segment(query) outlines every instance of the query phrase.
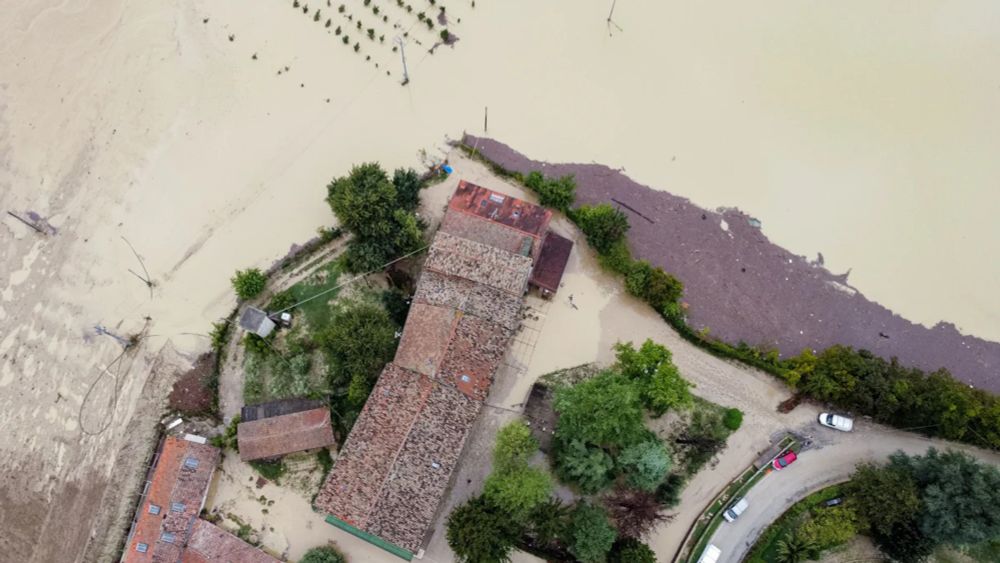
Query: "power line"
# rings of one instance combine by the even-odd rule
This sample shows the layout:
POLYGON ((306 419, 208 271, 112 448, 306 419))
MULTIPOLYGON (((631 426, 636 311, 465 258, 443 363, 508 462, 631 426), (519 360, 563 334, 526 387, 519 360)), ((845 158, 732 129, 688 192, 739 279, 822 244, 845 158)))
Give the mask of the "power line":
POLYGON ((428 249, 430 245, 426 245, 418 249, 403 255, 385 264, 380 267, 358 275, 342 283, 300 301, 271 314, 278 315, 324 295, 330 293, 369 275, 375 273, 385 270, 389 266, 404 259, 428 249))

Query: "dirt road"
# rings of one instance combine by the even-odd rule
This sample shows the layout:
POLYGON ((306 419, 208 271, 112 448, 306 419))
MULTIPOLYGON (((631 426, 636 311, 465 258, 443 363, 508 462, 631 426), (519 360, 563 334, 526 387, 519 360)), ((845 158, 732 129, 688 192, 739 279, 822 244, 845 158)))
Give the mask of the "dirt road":
POLYGON ((720 548, 723 554, 721 561, 740 561, 763 530, 787 509, 812 492, 828 485, 847 480, 859 462, 883 460, 896 451, 902 450, 908 454, 922 454, 931 446, 966 451, 984 461, 993 464, 1000 464, 1000 454, 924 438, 914 434, 892 430, 877 425, 860 422, 852 433, 844 433, 814 425, 802 430, 813 438, 814 446, 801 454, 797 462, 783 470, 768 475, 745 495, 749 503, 748 510, 733 523, 723 523, 710 542, 720 548))

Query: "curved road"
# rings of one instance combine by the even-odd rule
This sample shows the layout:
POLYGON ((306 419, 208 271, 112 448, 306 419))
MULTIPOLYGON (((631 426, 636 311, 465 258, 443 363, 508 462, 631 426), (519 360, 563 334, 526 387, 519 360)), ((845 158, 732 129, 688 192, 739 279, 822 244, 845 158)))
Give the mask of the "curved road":
POLYGON ((986 462, 1000 465, 1000 454, 926 438, 910 433, 893 430, 856 420, 854 433, 845 433, 823 427, 816 423, 812 429, 806 432, 814 441, 811 448, 803 452, 795 463, 779 472, 773 472, 766 476, 744 495, 750 504, 747 510, 733 523, 722 522, 710 542, 720 548, 723 555, 719 562, 738 562, 743 558, 758 537, 773 521, 794 504, 816 490, 835 483, 847 480, 858 463, 873 460, 884 460, 892 453, 901 450, 909 454, 922 454, 930 447, 965 451, 986 462))

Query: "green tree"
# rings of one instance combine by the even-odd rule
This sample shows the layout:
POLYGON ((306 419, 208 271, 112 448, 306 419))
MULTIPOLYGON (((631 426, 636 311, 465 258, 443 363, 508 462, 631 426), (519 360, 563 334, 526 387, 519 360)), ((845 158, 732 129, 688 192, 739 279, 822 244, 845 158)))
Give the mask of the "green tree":
POLYGON ((382 307, 366 301, 361 300, 340 303, 334 310, 329 327, 317 335, 317 340, 326 353, 329 384, 335 391, 349 386, 349 399, 355 404, 362 404, 370 391, 383 367, 394 355, 397 343, 395 334, 396 326, 382 307))
POLYGON ((575 198, 575 178, 571 175, 563 176, 559 178, 546 178, 541 172, 533 171, 527 175, 524 183, 528 188, 537 193, 541 204, 564 212, 568 211, 575 198))
POLYGON ((610 553, 608 555, 608 563, 656 563, 656 559, 655 554, 650 547, 638 539, 632 538, 621 538, 614 543, 610 553))
POLYGON ((616 462, 619 468, 625 475, 629 485, 647 491, 655 491, 665 478, 671 468, 671 460, 669 452, 659 440, 643 442, 626 447, 617 458, 616 462))
POLYGON ((394 171, 392 183, 396 190, 398 205, 403 209, 413 211, 419 204, 419 192, 425 186, 417 172, 410 168, 399 168, 394 171))
POLYGON ((818 554, 816 546, 804 538, 796 534, 792 534, 784 539, 777 542, 777 559, 778 563, 798 563, 811 558, 815 558, 818 554))
POLYGON ((596 445, 616 449, 641 440, 645 433, 641 403, 639 393, 634 383, 617 373, 607 371, 573 386, 558 389, 555 396, 554 407, 559 416, 556 434, 567 439, 577 439, 596 445))
POLYGON ((613 528, 605 511, 599 507, 582 501, 574 510, 571 521, 571 542, 568 550, 582 563, 604 563, 617 536, 617 532, 613 528))
POLYGON ((299 563, 346 563, 345 557, 332 546, 323 546, 313 548, 307 551, 303 558, 299 560, 299 563))
POLYGON ((510 554, 516 542, 523 531, 512 517, 502 510, 490 504, 484 497, 480 496, 473 499, 453 510, 448 518, 446 535, 448 543, 460 561, 466 563, 505 563, 510 561, 510 554))
POLYGON ((797 530, 796 534, 806 541, 816 546, 818 550, 824 550, 841 545, 849 541, 858 533, 857 516, 853 509, 848 506, 840 506, 824 509, 817 513, 797 530))
POLYGON ((528 519, 528 532, 537 546, 551 547, 557 542, 562 541, 569 535, 571 520, 571 512, 567 506, 563 504, 561 499, 550 497, 535 507, 528 519))
POLYGON ((853 474, 849 489, 857 513, 867 524, 872 531, 882 535, 891 535, 896 527, 915 521, 920 512, 920 501, 916 484, 908 472, 898 467, 885 467, 870 463, 866 463, 858 466, 853 474))
POLYGON ((391 260, 419 248, 422 243, 422 230, 410 207, 416 194, 409 182, 411 177, 404 171, 400 172, 399 181, 407 192, 401 196, 396 187, 377 163, 366 163, 353 168, 348 176, 336 179, 328 185, 328 202, 343 227, 354 235, 354 239, 345 259, 346 267, 353 272, 369 271, 380 267, 391 260))
POLYGON ((611 484, 612 480, 611 472, 614 465, 612 458, 601 448, 594 446, 589 446, 580 440, 565 440, 556 439, 554 451, 555 467, 557 475, 563 482, 575 485, 583 492, 589 494, 597 493, 611 484))
POLYGON ((667 305, 679 300, 683 292, 683 284, 673 276, 665 272, 662 268, 654 267, 647 261, 642 260, 632 262, 631 267, 626 275, 625 284, 627 291, 631 294, 647 302, 659 312, 667 305))
POLYGON ((258 268, 251 268, 237 271, 231 279, 232 285, 239 299, 243 301, 250 299, 258 295, 265 289, 267 280, 266 276, 258 268))
POLYGON ((896 469, 911 475, 919 491, 923 507, 920 519, 920 530, 934 543, 945 543, 957 546, 970 546, 1000 537, 1000 514, 996 511, 1000 503, 1000 471, 995 467, 980 463, 968 454, 954 451, 940 452, 932 447, 924 456, 907 456, 900 452, 891 457, 889 470, 896 469))
POLYGON ((516 518, 524 518, 536 507, 549 498, 553 488, 552 480, 548 473, 538 468, 526 466, 492 472, 486 480, 484 487, 484 495, 491 504, 507 512, 516 518))
POLYGON ((517 420, 506 425, 499 430, 493 453, 494 471, 502 471, 519 468, 527 465, 528 460, 538 449, 538 443, 532 435, 529 427, 521 420, 517 420))
POLYGON ((625 376, 639 384, 644 405, 656 416, 660 416, 670 409, 690 405, 693 400, 690 390, 690 384, 682 378, 676 366, 672 361, 672 354, 667 348, 647 339, 637 351, 631 342, 615 344, 617 362, 615 368, 625 376))
POLYGON ((573 219, 585 234, 590 245, 601 254, 609 252, 615 244, 623 239, 629 228, 628 220, 624 213, 608 204, 601 204, 594 206, 583 206, 573 211, 573 219))

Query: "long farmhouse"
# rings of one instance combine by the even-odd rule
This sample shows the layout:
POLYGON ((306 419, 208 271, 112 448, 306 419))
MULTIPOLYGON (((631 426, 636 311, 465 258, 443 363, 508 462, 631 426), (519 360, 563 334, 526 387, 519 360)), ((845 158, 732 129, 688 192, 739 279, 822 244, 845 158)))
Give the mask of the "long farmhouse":
MULTIPOLYGON (((422 549, 474 421, 481 410, 494 377, 519 322, 523 298, 534 271, 541 267, 551 271, 552 263, 540 264, 539 258, 549 234, 550 210, 462 181, 450 200, 446 214, 429 250, 394 361, 386 365, 316 501, 316 507, 330 515, 327 520, 408 560, 422 549)), ((546 275, 547 280, 557 283, 566 259, 557 259, 558 276, 546 275)))

